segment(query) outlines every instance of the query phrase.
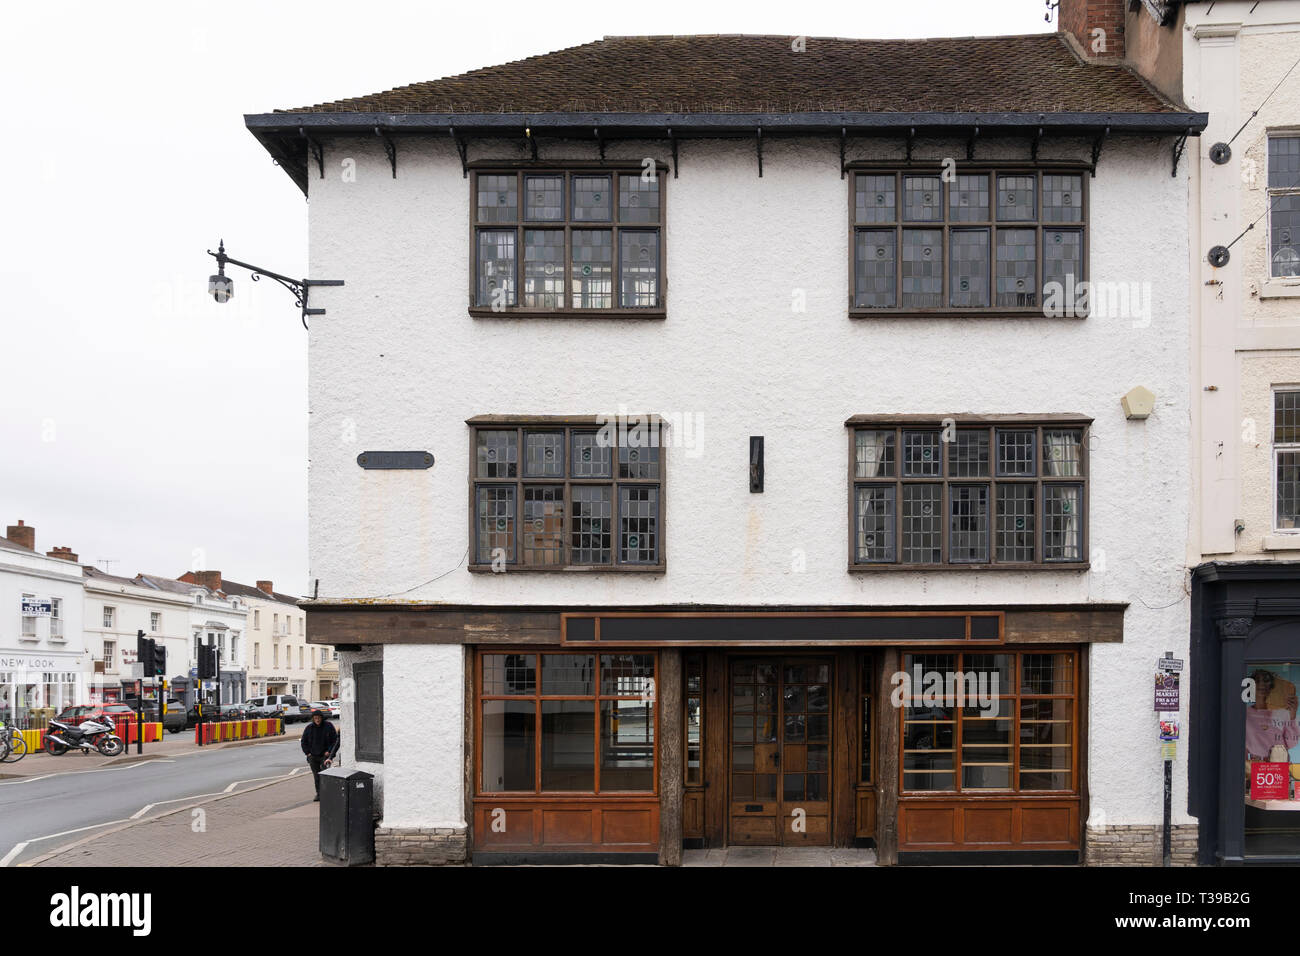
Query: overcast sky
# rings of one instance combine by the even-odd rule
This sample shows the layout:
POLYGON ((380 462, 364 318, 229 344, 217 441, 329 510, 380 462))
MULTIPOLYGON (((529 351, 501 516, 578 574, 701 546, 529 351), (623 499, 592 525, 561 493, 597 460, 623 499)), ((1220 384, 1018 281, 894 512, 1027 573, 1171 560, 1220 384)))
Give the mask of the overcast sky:
POLYGON ((509 0, 467 5, 383 2, 187 2, 108 4, 101 1, 8 5, 0 41, 0 82, 10 105, 0 159, 4 229, 0 229, 0 449, 0 525, 32 524, 41 552, 62 544, 113 573, 178 575, 194 566, 219 570, 231 581, 273 580, 279 591, 306 594, 306 337, 288 292, 266 280, 256 285, 236 269, 236 297, 220 307, 205 296, 211 249, 224 236, 229 254, 292 276, 306 272, 306 201, 242 125, 242 115, 360 95, 584 43, 606 35, 720 33, 863 37, 1000 35, 1050 30, 1042 0, 935 0, 902 4, 686 2, 525 4, 509 0))

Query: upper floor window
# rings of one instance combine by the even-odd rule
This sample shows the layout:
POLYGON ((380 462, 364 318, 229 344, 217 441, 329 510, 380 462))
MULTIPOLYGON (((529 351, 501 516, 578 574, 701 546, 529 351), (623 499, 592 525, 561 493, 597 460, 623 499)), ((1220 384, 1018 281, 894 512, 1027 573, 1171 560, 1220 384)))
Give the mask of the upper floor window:
POLYGON ((1087 419, 1065 418, 1034 421, 1017 416, 991 420, 905 418, 850 418, 850 569, 974 567, 1032 567, 1081 568, 1087 566, 1086 518, 1088 470, 1087 419))
POLYGON ((150 612, 150 627, 152 632, 158 632, 161 624, 161 612, 150 612))
POLYGON ((62 612, 62 598, 52 597, 50 602, 51 606, 50 621, 50 635, 51 639, 61 640, 64 639, 64 624, 62 612))
POLYGON ((979 310, 1074 316, 1086 311, 1086 302, 1076 290, 1084 278, 1087 227, 1084 171, 978 167, 966 163, 960 172, 949 174, 942 168, 873 169, 853 172, 850 204, 852 264, 851 314, 864 315, 886 312, 917 313, 979 310))
POLYGON ((644 420, 607 423, 533 420, 529 424, 504 422, 472 425, 472 570, 593 568, 661 570, 663 565, 661 515, 665 463, 658 422, 644 420))
POLYGON ((476 313, 658 314, 663 312, 663 180, 657 167, 646 171, 639 166, 628 168, 484 170, 472 173, 472 310, 476 313))
POLYGON ((1276 512, 1275 517, 1275 529, 1288 531, 1300 529, 1300 388, 1274 390, 1273 454, 1274 460, 1276 512))
POLYGON ((103 628, 110 629, 114 627, 115 617, 115 608, 110 606, 103 606, 103 628))
MULTIPOLYGON (((21 616, 21 632, 22 637, 32 639, 36 638, 37 634, 37 615, 24 613, 21 616)), ((22 596, 24 602, 33 602, 37 599, 35 593, 24 593, 22 596)))
POLYGON ((1268 145, 1268 187, 1270 244, 1270 275, 1276 277, 1300 277, 1300 135, 1269 136, 1268 145))
POLYGON ((254 615, 253 628, 256 630, 260 630, 260 610, 255 608, 254 615))

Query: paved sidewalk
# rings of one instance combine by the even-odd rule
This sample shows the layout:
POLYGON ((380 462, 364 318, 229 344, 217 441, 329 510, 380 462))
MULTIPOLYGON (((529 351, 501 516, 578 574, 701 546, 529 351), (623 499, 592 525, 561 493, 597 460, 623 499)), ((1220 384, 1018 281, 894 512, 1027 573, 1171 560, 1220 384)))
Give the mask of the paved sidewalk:
POLYGON ((134 743, 119 757, 105 757, 95 752, 70 752, 56 757, 42 751, 30 753, 17 762, 0 762, 0 780, 71 771, 100 769, 111 766, 123 766, 143 760, 174 757, 183 754, 233 747, 248 746, 301 737, 301 729, 295 733, 293 724, 286 734, 206 745, 201 748, 194 743, 193 729, 177 734, 167 734, 162 741, 143 743, 143 755, 137 755, 134 743))
POLYGON ((876 853, 873 849, 798 847, 730 847, 719 849, 683 851, 683 866, 690 867, 861 867, 876 866, 876 853))
POLYGON ((55 867, 178 867, 189 866, 292 867, 336 865, 319 856, 319 804, 312 801, 314 790, 310 773, 303 774, 231 795, 211 798, 135 823, 127 824, 54 850, 23 865, 55 867))

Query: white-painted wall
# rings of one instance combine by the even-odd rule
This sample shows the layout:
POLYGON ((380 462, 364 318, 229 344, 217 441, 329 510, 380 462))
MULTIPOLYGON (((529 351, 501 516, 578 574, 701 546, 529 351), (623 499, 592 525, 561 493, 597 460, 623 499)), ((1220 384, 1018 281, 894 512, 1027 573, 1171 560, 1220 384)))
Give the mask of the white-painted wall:
MULTIPOLYGON (((313 303, 329 311, 313 323, 310 342, 310 553, 322 599, 399 595, 405 600, 485 604, 615 605, 629 603, 986 605, 1128 601, 1124 644, 1093 647, 1089 754, 1092 809, 1115 823, 1155 823, 1161 815, 1161 770, 1151 698, 1153 661, 1167 649, 1186 657, 1189 613, 1184 564, 1189 532, 1187 167, 1170 177, 1170 141, 1110 137, 1091 188, 1091 279, 1145 284, 1153 306, 1151 320, 848 319, 848 179, 840 179, 837 142, 766 142, 761 179, 752 143, 683 143, 679 178, 666 177, 667 320, 469 318, 469 187, 450 142, 400 146, 396 180, 377 140, 326 145, 324 180, 310 173, 311 276, 345 279, 346 287, 314 290, 313 303), (1093 569, 1087 572, 847 573, 847 417, 859 413, 1077 413, 1094 418, 1090 512, 1093 569), (690 416, 696 425, 697 447, 668 449, 664 575, 468 574, 468 417, 485 413, 610 414, 620 409, 690 416), (428 471, 364 471, 354 461, 362 449, 431 450, 437 463, 428 471), (1147 422, 1126 422, 1119 398, 1138 384, 1155 391, 1156 411, 1147 422), (749 434, 766 437, 766 491, 748 493, 747 451, 749 434), (340 177, 344 159, 356 160, 355 182, 340 177), (807 312, 792 312, 795 290, 804 290, 807 312)), ((444 648, 388 646, 402 658, 400 700, 442 698, 431 676, 453 670, 444 648)), ((445 760, 423 748, 407 752, 414 793, 445 760)), ((1028 159, 1025 143, 980 142, 978 159, 1028 159)), ((663 145, 610 144, 609 157, 671 159, 663 145)), ((592 145, 542 143, 543 159, 597 158, 592 145)), ((1087 160, 1088 143, 1044 143, 1041 157, 1087 160)), ((523 158, 518 144, 472 144, 469 157, 523 158)), ((853 145, 848 158, 900 158, 901 144, 853 145)), ((964 156, 964 144, 917 144, 918 157, 964 156)), ((419 811, 403 796, 392 812, 427 822, 437 801, 419 811)), ((1185 767, 1178 765, 1174 807, 1185 807, 1185 767)), ((406 774, 395 752, 384 772, 406 774)), ((403 712, 387 698, 388 718, 403 712)))
MULTIPOLYGON (((37 553, 0 547, 0 676, 0 719, 7 715, 18 693, 13 685, 32 684, 43 685, 46 673, 76 673, 83 688, 90 677, 91 661, 85 645, 83 612, 84 594, 81 565, 37 553), (63 624, 62 639, 51 635, 51 617, 37 617, 35 639, 23 638, 21 604, 24 594, 32 594, 39 600, 60 599, 63 624)), ((73 702, 44 700, 45 707, 73 702)))
POLYGON ((142 671, 136 660, 137 632, 142 630, 166 649, 168 682, 175 677, 188 675, 192 641, 189 625, 189 605, 183 595, 155 590, 144 586, 124 583, 119 579, 107 579, 87 576, 85 595, 85 628, 87 649, 92 659, 102 659, 106 640, 116 644, 112 666, 104 672, 104 686, 120 688, 121 681, 139 679, 142 671), (104 627, 105 606, 114 608, 113 627, 104 627), (153 613, 160 614, 159 630, 152 630, 153 613))

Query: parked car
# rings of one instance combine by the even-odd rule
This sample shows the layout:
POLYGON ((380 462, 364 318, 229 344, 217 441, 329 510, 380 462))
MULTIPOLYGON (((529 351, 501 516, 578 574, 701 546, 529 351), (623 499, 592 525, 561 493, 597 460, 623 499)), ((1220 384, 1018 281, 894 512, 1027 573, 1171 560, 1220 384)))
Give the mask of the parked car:
MULTIPOLYGON (((220 713, 220 705, 204 702, 202 706, 202 723, 218 722, 222 719, 220 713)), ((187 726, 192 727, 199 723, 198 704, 190 706, 186 713, 187 726)))
POLYGON ((220 715, 222 719, 227 720, 240 721, 248 719, 249 709, 247 703, 237 703, 233 704, 220 705, 220 715))
MULTIPOLYGON (((157 700, 146 698, 144 702, 145 716, 146 721, 157 722, 161 719, 166 731, 174 734, 186 729, 189 725, 184 704, 176 698, 168 698, 166 712, 160 719, 157 700)), ((134 713, 137 701, 133 698, 128 698, 118 705, 107 705, 111 707, 124 706, 134 713)))
POLYGON ((313 714, 317 711, 322 712, 327 719, 338 717, 340 716, 340 710, 336 704, 326 701, 318 701, 311 704, 313 714))

